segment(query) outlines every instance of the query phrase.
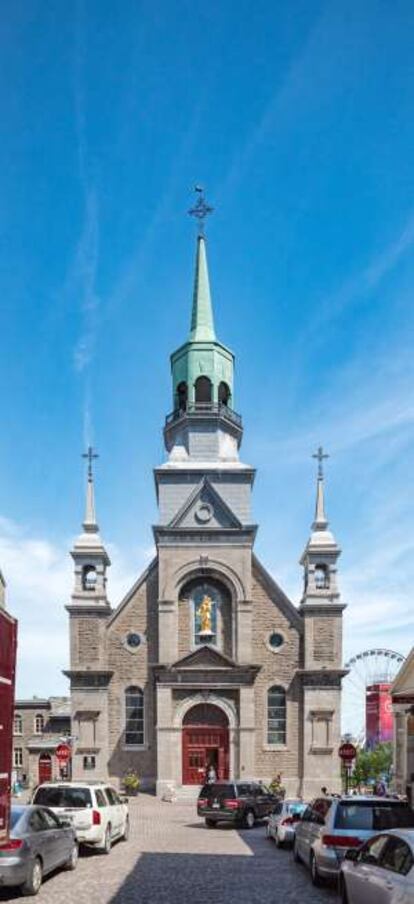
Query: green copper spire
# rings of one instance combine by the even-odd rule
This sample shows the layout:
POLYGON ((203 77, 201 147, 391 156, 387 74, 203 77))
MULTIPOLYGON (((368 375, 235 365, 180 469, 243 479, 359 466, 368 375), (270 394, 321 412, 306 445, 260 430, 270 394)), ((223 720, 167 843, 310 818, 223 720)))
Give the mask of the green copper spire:
POLYGON ((213 341, 216 339, 214 326, 213 313, 210 290, 206 251, 206 245, 204 235, 198 235, 197 242, 195 272, 191 326, 189 337, 189 341, 213 341))

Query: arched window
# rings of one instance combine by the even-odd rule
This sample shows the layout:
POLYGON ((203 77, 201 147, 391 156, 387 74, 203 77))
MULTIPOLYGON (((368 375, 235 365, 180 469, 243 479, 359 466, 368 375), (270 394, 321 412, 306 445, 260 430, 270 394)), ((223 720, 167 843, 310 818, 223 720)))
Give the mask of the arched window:
POLYGON ((35 734, 37 735, 42 734, 44 727, 44 718, 42 714, 37 714, 35 717, 35 734))
POLYGON ((96 568, 91 565, 84 565, 82 571, 82 589, 88 591, 95 591, 97 582, 97 575, 96 568))
POLYGON ((325 589, 329 587, 329 578, 327 566, 324 564, 317 564, 315 567, 315 585, 317 589, 325 589))
POLYGON ((201 376, 196 379, 195 384, 195 399, 196 403, 204 403, 206 404, 212 402, 212 385, 209 377, 201 376))
POLYGON ((177 406, 180 411, 185 411, 187 407, 188 391, 186 382, 182 382, 178 384, 176 392, 177 392, 177 406))
POLYGON ((19 714, 15 714, 14 719, 14 726, 13 730, 15 735, 21 735, 22 733, 23 728, 22 721, 22 716, 19 714))
POLYGON ((129 686, 125 692, 125 743, 129 746, 140 746, 144 744, 144 697, 142 689, 137 686, 129 686))
POLYGON ((267 701, 267 744, 282 745, 286 744, 286 693, 283 687, 279 686, 273 686, 268 690, 267 701))
POLYGON ((219 403, 228 406, 230 401, 230 389, 228 385, 223 381, 219 383, 218 396, 219 403))

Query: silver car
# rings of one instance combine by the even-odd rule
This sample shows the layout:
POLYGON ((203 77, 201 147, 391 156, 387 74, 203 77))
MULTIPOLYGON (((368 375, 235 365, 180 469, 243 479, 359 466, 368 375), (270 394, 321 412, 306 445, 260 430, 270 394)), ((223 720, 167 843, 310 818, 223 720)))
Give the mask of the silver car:
POLYGON ((296 824, 305 810, 307 805, 299 799, 285 799, 277 804, 269 816, 267 825, 266 834, 268 838, 273 838, 277 847, 293 843, 296 824))
POLYGON ((414 900, 414 830, 394 830, 374 836, 358 850, 349 850, 341 866, 340 883, 340 891, 343 904, 411 904, 414 900))
POLYGON ((0 844, 0 887, 9 886, 20 886, 24 895, 35 895, 39 892, 44 875, 61 866, 71 870, 75 869, 78 861, 78 846, 73 828, 59 820, 49 809, 38 806, 13 806, 11 810, 10 835, 9 840, 0 844))
POLYGON ((301 861, 310 868, 313 885, 320 885, 324 879, 333 879, 338 877, 341 864, 348 849, 357 848, 378 832, 396 828, 405 828, 414 827, 414 813, 406 802, 379 797, 323 797, 315 799, 306 809, 301 819, 296 825, 293 855, 296 862, 301 861))

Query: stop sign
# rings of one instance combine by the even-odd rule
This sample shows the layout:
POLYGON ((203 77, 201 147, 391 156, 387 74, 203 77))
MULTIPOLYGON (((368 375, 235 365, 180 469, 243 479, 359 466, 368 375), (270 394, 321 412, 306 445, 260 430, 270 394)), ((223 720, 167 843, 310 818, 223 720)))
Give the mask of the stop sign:
POLYGON ((70 747, 66 744, 62 743, 57 746, 55 753, 57 758, 59 762, 66 763, 71 757, 71 751, 70 747))
POLYGON ((341 745, 338 752, 340 758, 345 762, 349 762, 355 759, 357 755, 357 751, 354 745, 351 743, 346 742, 341 745))

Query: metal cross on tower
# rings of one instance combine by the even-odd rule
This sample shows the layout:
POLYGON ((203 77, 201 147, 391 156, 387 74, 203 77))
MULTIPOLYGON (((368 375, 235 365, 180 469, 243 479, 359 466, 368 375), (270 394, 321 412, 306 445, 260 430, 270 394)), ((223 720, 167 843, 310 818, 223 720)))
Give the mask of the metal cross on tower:
POLYGON ((88 461, 88 480, 92 482, 93 476, 93 470, 92 472, 93 464, 93 460, 98 458, 100 456, 95 451, 92 446, 88 446, 86 453, 82 453, 82 458, 87 459, 88 461))
POLYGON ((324 459, 326 459, 330 457, 328 453, 324 453, 322 446, 319 446, 317 452, 312 454, 313 458, 317 459, 318 463, 318 479, 323 479, 323 463, 324 459))
POLYGON ((195 205, 188 211, 189 215, 195 217, 198 223, 198 236, 204 236, 204 226, 205 218, 214 211, 214 208, 208 205, 204 196, 204 190, 202 186, 196 185, 194 188, 197 198, 195 205))

